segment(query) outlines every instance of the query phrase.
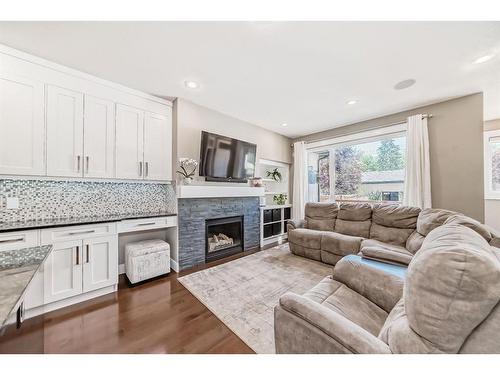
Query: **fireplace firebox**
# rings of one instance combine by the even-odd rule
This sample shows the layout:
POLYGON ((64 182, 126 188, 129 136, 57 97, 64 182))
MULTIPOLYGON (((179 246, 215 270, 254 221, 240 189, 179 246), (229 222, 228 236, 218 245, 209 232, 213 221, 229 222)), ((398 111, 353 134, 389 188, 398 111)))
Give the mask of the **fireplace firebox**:
POLYGON ((207 262, 223 258, 243 251, 244 247, 244 225, 243 216, 236 216, 232 217, 228 217, 211 219, 206 219, 205 254, 205 260, 207 262))

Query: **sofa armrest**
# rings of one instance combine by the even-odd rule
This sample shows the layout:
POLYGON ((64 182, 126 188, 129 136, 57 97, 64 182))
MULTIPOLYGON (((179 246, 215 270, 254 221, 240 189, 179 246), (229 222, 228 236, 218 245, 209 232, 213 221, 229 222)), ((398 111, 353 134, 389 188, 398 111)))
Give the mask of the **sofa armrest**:
MULTIPOLYGON (((367 331, 336 312, 325 307, 318 303, 296 294, 290 292, 283 295, 280 299, 278 308, 282 308, 287 311, 303 320, 313 327, 318 329, 329 337, 338 345, 344 348, 346 352, 373 354, 377 353, 382 354, 391 352, 388 346, 382 341, 367 331)), ((307 348, 303 351, 307 353, 307 348)))
POLYGON ((305 228, 306 221, 303 219, 289 219, 287 222, 288 227, 292 229, 305 228))
POLYGON ((333 279, 342 283, 379 306, 387 312, 390 312, 402 296, 403 292, 404 281, 406 276, 407 267, 379 262, 374 260, 364 259, 359 256, 353 255, 348 255, 339 261, 335 266, 333 273, 333 279))

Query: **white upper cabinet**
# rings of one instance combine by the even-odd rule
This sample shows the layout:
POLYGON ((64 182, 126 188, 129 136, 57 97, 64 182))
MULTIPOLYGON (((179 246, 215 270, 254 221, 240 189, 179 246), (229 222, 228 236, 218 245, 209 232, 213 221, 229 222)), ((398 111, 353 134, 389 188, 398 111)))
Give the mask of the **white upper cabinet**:
POLYGON ((115 116, 114 103, 110 101, 93 97, 89 95, 85 95, 84 116, 84 137, 83 174, 85 177, 102 178, 114 178, 114 157, 115 135, 115 116))
POLYGON ((5 175, 45 176, 67 178, 117 179, 166 181, 172 179, 172 106, 168 101, 94 77, 54 63, 30 56, 0 44, 0 176, 5 175))
POLYGON ((52 176, 77 177, 82 176, 83 170, 83 96, 84 94, 58 87, 47 85, 47 175, 52 176))
POLYGON ((172 180, 172 120, 171 111, 169 107, 169 114, 163 115, 147 112, 145 113, 144 128, 144 162, 145 168, 144 177, 149 180, 172 180))
POLYGON ((45 175, 44 153, 45 137, 44 110, 44 85, 40 82, 0 71, 0 174, 17 175, 45 175))
POLYGON ((144 175, 143 150, 144 134, 144 114, 141 110, 122 104, 117 104, 116 109, 116 150, 115 154, 116 174, 116 178, 129 179, 142 179, 144 175))

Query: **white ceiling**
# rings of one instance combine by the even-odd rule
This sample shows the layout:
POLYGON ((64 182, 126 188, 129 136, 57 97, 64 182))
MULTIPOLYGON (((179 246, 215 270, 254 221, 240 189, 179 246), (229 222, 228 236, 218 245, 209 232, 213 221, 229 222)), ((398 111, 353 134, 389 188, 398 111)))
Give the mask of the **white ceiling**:
POLYGON ((0 22, 0 42, 47 59, 156 95, 166 97, 181 97, 221 112, 291 137, 307 134, 462 95, 481 91, 485 91, 485 119, 500 118, 500 22, 42 22, 0 22), (417 83, 409 89, 397 91, 392 88, 398 82, 410 78, 416 79, 417 83), (483 64, 471 64, 476 58, 496 52, 495 58, 483 64), (190 90, 184 87, 184 80, 194 80, 200 83, 200 89, 190 90), (359 101, 354 106, 345 103, 352 99, 359 101))

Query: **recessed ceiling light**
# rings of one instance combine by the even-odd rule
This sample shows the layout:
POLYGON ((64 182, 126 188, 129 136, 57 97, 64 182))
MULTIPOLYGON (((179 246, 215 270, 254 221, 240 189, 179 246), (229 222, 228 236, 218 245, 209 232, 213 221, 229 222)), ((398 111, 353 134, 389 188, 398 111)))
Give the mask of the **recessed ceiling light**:
POLYGON ((353 105, 357 103, 357 101, 355 100, 350 100, 345 104, 352 105, 353 105))
POLYGON ((184 83, 186 87, 191 89, 195 89, 199 87, 199 84, 198 83, 194 81, 188 81, 190 80, 184 82, 184 83))
POLYGON ((282 123, 281 126, 284 127, 288 126, 288 124, 286 123, 282 123))
POLYGON ((486 62, 490 60, 495 56, 493 55, 487 55, 480 57, 475 60, 474 63, 475 64, 480 64, 486 62))
POLYGON ((408 80, 404 80, 397 83, 394 87, 395 90, 400 90, 408 88, 412 86, 416 83, 416 80, 414 79, 406 79, 408 80))

